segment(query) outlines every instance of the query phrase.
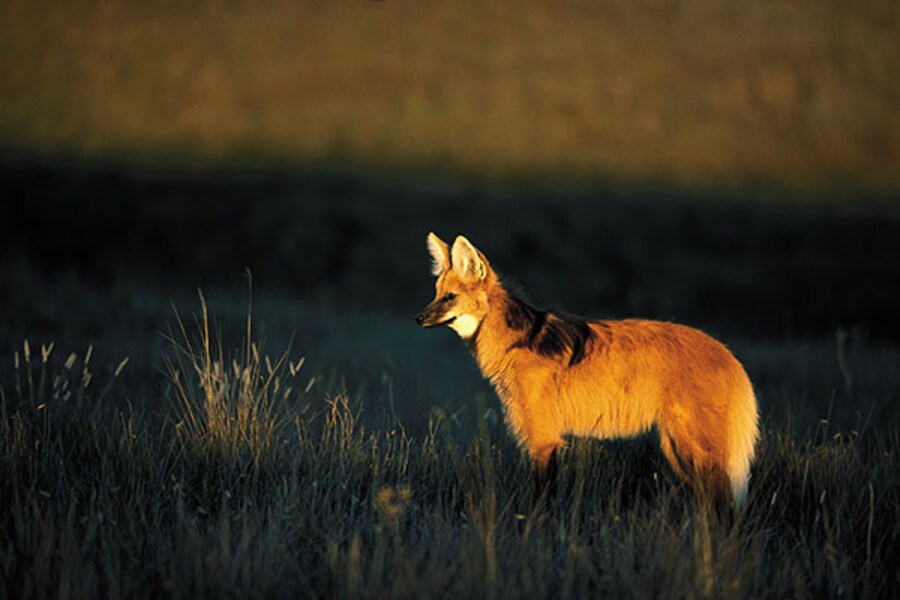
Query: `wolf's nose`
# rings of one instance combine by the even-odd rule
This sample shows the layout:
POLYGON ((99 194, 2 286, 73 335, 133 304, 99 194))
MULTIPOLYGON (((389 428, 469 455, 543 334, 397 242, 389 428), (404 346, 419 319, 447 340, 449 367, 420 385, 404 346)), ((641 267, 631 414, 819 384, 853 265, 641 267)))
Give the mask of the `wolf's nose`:
POLYGON ((415 322, 421 326, 424 321, 424 316, 420 313, 415 316, 415 322))

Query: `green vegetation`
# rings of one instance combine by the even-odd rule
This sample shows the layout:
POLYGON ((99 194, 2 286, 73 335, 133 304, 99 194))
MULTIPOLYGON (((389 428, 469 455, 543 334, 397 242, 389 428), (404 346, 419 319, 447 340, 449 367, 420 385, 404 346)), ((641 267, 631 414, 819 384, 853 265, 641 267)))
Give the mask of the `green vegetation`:
POLYGON ((900 40, 900 6, 896 1, 755 3, 699 1, 579 2, 549 5, 510 2, 414 3, 226 2, 16 1, 7 4, 0 28, 0 139, 19 146, 152 156, 263 157, 307 161, 342 159, 375 165, 435 167, 482 174, 534 172, 684 180, 897 183, 900 161, 900 40))

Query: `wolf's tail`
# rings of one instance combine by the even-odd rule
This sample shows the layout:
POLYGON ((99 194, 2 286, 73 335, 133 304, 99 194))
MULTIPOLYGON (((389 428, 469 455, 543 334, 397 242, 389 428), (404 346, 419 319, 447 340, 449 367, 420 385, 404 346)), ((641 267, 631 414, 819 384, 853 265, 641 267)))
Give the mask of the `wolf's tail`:
POLYGON ((730 412, 728 416, 728 444, 727 471, 730 482, 733 500, 738 508, 742 506, 746 499, 749 484, 751 463, 754 457, 755 449, 759 434, 758 429, 758 411, 756 398, 749 380, 746 378, 746 383, 736 395, 730 408, 730 412))

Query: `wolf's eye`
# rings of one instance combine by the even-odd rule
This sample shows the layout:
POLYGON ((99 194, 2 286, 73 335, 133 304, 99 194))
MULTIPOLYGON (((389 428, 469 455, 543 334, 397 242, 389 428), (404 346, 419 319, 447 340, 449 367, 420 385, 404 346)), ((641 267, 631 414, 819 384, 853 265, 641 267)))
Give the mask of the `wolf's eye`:
POLYGON ((455 299, 457 295, 456 294, 451 292, 452 293, 448 293, 443 296, 442 301, 451 301, 455 299))

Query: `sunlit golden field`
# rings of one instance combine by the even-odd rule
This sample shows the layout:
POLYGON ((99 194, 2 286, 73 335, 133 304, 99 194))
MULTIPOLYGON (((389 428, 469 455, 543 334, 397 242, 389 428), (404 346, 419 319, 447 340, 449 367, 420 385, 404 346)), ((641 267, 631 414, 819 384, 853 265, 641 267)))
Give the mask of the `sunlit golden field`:
POLYGON ((0 139, 11 145, 93 152, 123 152, 145 156, 256 157, 315 161, 340 159, 370 164, 490 173, 566 172, 586 176, 659 177, 685 180, 897 183, 900 166, 900 4, 892 1, 740 3, 721 0, 553 3, 332 3, 279 1, 178 3, 178 2, 11 1, 0 24, 0 139))

